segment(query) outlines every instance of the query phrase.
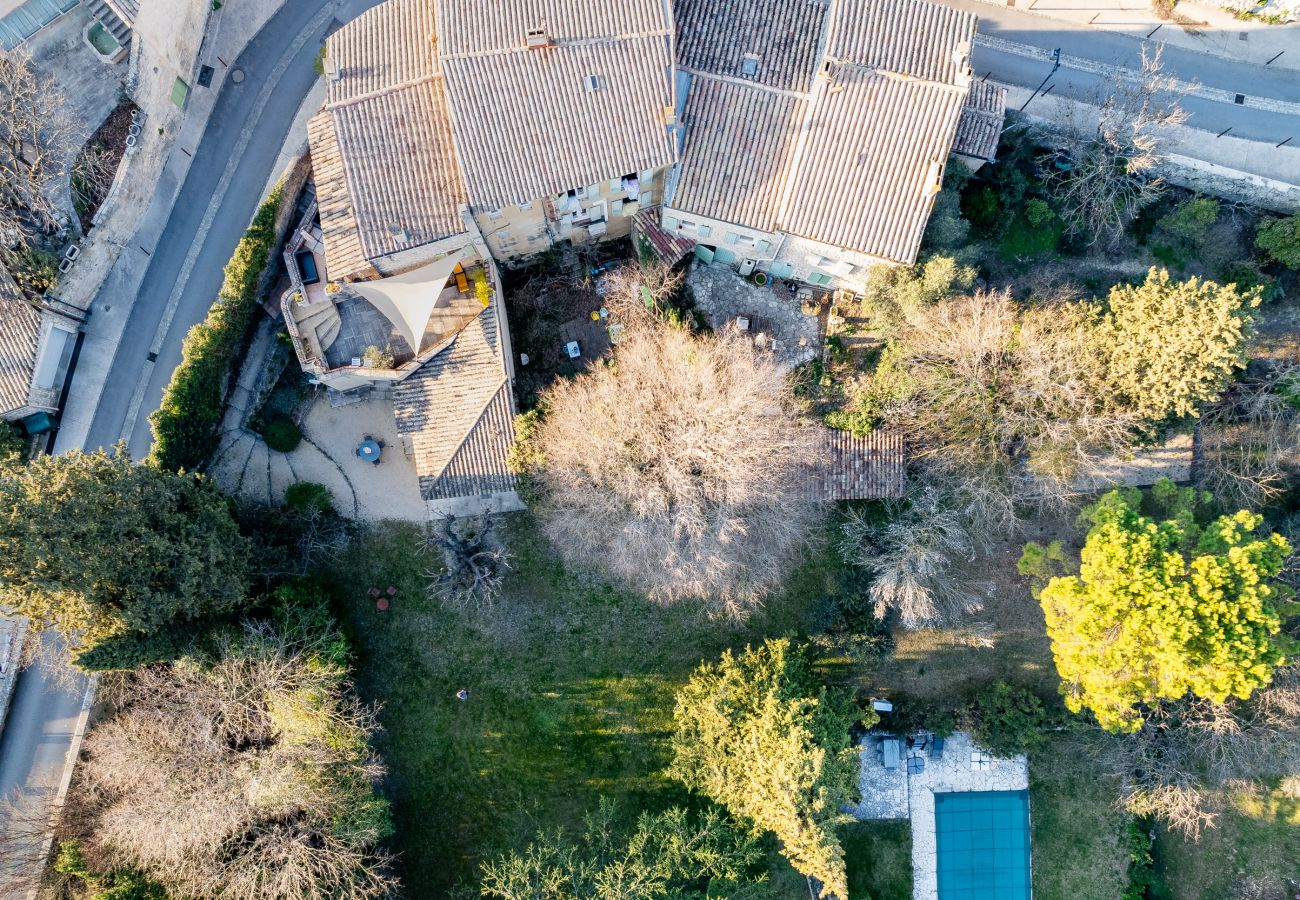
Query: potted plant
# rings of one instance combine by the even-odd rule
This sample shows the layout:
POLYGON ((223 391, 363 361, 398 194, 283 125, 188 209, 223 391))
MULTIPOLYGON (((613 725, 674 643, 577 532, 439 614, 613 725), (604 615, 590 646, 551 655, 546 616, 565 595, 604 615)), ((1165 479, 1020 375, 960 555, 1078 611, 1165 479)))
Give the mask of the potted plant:
POLYGON ((755 271, 752 276, 752 281, 756 286, 765 287, 770 283, 770 277, 766 272, 760 271, 755 271))

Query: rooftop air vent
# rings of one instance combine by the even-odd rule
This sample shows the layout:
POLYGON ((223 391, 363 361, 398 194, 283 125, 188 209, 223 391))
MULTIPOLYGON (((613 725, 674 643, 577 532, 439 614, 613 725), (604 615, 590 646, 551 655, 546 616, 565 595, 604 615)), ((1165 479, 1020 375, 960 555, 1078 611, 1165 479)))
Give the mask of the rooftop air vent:
POLYGON ((538 49, 550 46, 551 42, 547 28, 541 27, 530 29, 526 32, 526 46, 530 49, 538 49))

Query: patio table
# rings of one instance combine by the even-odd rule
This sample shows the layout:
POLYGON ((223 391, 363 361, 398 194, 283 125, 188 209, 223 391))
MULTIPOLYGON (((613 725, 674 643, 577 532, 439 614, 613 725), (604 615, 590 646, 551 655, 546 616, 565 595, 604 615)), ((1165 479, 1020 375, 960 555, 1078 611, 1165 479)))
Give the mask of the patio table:
POLYGON ((380 460, 381 450, 379 443, 372 438, 367 438, 358 445, 355 453, 364 460, 368 461, 374 464, 378 464, 380 460))

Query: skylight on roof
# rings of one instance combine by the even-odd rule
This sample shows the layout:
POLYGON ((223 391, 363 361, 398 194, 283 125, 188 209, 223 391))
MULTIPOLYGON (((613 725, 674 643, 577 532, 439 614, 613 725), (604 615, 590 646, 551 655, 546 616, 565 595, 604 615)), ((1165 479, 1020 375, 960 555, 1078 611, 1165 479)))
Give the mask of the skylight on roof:
POLYGON ((754 54, 745 54, 741 63, 741 72, 742 76, 751 78, 757 76, 760 58, 754 54))

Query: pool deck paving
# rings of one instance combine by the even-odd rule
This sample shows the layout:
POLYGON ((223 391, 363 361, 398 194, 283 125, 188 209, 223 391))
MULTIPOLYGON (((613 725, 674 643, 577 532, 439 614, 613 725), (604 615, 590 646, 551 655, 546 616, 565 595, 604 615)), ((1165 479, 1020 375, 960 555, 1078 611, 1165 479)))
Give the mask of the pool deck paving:
POLYGON ((1007 759, 994 757, 979 748, 965 732, 957 732, 946 739, 941 759, 931 759, 920 749, 905 749, 897 769, 887 770, 881 764, 877 748, 884 735, 872 733, 862 739, 860 756, 859 785, 862 801, 847 811, 859 820, 910 819, 912 827, 913 900, 938 900, 937 845, 934 794, 938 793, 988 791, 1022 791, 1028 789, 1028 764, 1023 755, 1007 759), (907 758, 917 756, 925 758, 924 771, 907 774, 907 758))

